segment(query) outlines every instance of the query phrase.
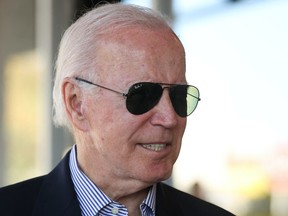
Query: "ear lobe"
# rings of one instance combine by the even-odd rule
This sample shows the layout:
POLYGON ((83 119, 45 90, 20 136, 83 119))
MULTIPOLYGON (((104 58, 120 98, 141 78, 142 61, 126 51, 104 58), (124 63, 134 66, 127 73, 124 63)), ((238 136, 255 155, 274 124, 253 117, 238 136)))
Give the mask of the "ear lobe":
POLYGON ((76 85, 75 81, 68 78, 66 78, 63 83, 62 86, 62 94, 66 112, 72 126, 78 128, 78 129, 83 131, 87 130, 87 121, 82 111, 83 109, 83 103, 82 92, 78 85, 76 85))

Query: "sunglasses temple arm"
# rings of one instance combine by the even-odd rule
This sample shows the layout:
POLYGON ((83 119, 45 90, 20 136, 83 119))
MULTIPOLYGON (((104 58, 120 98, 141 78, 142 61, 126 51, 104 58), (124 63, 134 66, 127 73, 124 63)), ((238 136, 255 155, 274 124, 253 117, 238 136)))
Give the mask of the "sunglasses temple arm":
POLYGON ((115 90, 111 89, 101 85, 96 84, 87 80, 77 77, 75 77, 76 80, 84 82, 98 87, 111 91, 122 95, 122 96, 127 97, 127 94, 125 93, 119 92, 115 90))
POLYGON ((202 99, 191 94, 187 93, 189 95, 199 100, 200 101, 202 99))
POLYGON ((124 97, 127 97, 127 94, 125 93, 120 92, 112 89, 108 88, 107 87, 96 84, 94 84, 94 85, 107 90, 111 91, 115 93, 120 94, 124 97))

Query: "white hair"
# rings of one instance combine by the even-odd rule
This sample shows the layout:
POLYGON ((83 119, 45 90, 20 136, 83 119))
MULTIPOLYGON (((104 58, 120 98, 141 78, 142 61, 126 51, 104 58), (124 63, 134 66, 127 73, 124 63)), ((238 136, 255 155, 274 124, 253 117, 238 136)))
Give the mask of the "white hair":
POLYGON ((70 77, 80 76, 92 80, 97 79, 97 74, 95 71, 95 61, 97 61, 97 46, 101 46, 101 40, 105 40, 105 36, 119 33, 123 29, 139 25, 151 29, 169 29, 173 32, 166 18, 151 9, 134 5, 130 5, 117 3, 115 4, 106 4, 96 8, 88 12, 81 17, 66 30, 62 38, 59 49, 58 57, 56 63, 56 71, 53 94, 54 122, 56 126, 63 126, 71 129, 69 120, 68 120, 61 92, 62 84, 64 77, 70 77))

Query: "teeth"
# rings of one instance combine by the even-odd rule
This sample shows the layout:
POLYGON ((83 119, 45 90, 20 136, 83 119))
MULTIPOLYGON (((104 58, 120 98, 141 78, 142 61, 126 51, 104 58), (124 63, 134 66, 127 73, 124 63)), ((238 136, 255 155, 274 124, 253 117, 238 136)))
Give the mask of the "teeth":
POLYGON ((155 151, 159 151, 166 147, 166 144, 143 144, 142 146, 147 149, 155 151))

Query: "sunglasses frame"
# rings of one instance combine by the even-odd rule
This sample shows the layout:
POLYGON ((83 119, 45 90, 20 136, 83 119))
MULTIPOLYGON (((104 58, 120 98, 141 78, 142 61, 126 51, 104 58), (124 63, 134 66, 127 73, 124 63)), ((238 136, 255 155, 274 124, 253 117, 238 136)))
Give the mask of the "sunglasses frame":
MULTIPOLYGON (((82 78, 78 77, 74 77, 75 79, 75 80, 89 84, 105 89, 121 95, 127 98, 129 95, 130 89, 134 86, 138 84, 146 83, 150 83, 151 82, 142 82, 136 83, 129 87, 128 92, 129 93, 124 93, 107 87, 97 84, 82 78)), ((199 95, 199 91, 197 87, 191 85, 179 84, 158 83, 157 83, 151 83, 152 84, 157 84, 161 86, 163 91, 165 88, 169 89, 174 86, 186 86, 195 88, 198 92, 198 96, 199 95)), ((186 117, 193 113, 196 108, 199 101, 201 100, 199 96, 198 97, 188 93, 188 92, 186 93, 198 100, 196 105, 194 109, 193 109, 191 113, 185 116, 186 117)), ((150 109, 145 112, 139 114, 135 114, 136 115, 144 114, 145 113, 149 111, 150 109)), ((130 113, 134 114, 128 108, 127 108, 130 113)), ((184 117, 177 113, 176 109, 175 111, 179 116, 184 117)), ((171 101, 171 98, 170 99, 171 101)), ((126 105, 127 107, 127 104, 126 105)))

